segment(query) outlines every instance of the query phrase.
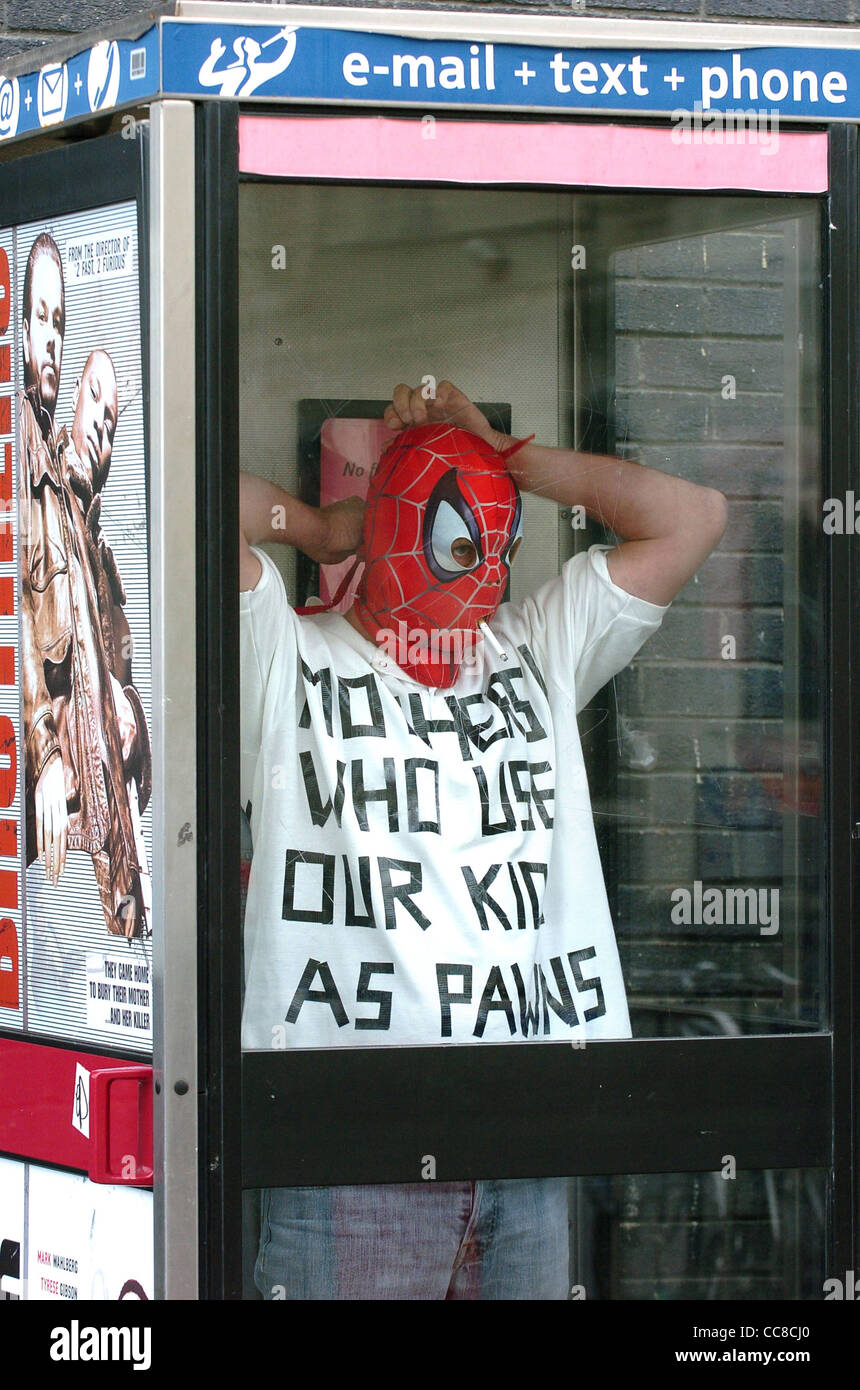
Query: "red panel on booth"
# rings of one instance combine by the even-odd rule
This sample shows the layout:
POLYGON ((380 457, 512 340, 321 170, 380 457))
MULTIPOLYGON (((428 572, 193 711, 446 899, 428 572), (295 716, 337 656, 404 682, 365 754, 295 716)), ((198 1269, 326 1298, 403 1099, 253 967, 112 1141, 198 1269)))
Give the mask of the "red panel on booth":
POLYGON ((0 1038, 0 1151, 87 1172, 93 1181, 142 1186, 152 1182, 152 1116, 151 1069, 131 1061, 0 1038))

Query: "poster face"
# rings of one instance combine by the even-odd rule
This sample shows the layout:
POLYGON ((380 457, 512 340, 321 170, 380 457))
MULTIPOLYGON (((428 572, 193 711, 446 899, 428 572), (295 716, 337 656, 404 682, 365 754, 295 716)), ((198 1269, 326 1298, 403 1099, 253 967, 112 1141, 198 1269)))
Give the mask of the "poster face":
POLYGON ((4 449, 3 496, 9 523, 0 542, 0 812, 0 973, 1 1024, 54 1037, 148 1051, 151 1047, 151 693, 147 487, 140 324, 137 207, 127 202, 0 231, 0 273, 6 272, 8 324, 0 317, 0 448, 4 449))

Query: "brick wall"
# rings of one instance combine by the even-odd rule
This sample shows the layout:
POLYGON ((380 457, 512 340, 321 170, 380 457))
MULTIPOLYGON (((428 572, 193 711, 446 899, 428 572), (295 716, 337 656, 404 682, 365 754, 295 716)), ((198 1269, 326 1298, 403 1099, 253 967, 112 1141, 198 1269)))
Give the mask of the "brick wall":
POLYGON ((69 4, 60 0, 45 0, 44 4, 33 0, 3 0, 0 4, 0 60, 33 49, 41 48, 52 40, 56 40, 98 25, 115 23, 130 14, 145 11, 145 6, 126 3, 121 0, 70 0, 69 4))

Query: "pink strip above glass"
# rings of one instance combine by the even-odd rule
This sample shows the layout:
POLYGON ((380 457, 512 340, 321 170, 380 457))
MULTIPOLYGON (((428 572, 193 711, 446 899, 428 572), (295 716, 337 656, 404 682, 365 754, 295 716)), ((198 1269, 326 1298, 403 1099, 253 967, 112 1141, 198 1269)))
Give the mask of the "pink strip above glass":
POLYGON ((426 116, 242 116, 239 120, 239 170, 244 173, 285 178, 493 185, 497 184, 693 190, 742 190, 789 193, 820 193, 827 189, 827 133, 715 128, 650 128, 616 124, 451 120, 426 116))

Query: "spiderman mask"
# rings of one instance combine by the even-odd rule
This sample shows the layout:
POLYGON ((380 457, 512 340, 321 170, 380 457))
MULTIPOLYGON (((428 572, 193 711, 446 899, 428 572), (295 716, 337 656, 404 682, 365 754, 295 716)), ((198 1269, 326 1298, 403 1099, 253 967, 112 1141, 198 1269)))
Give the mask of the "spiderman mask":
POLYGON ((439 423, 405 428, 382 455, 370 480, 363 526, 365 568, 355 602, 355 614, 376 642, 391 648, 396 664, 408 675, 431 688, 447 688, 455 682, 464 659, 477 650, 477 625, 492 618, 501 602, 522 533, 522 505, 519 491, 504 463, 520 444, 500 455, 483 439, 454 425, 439 423))

